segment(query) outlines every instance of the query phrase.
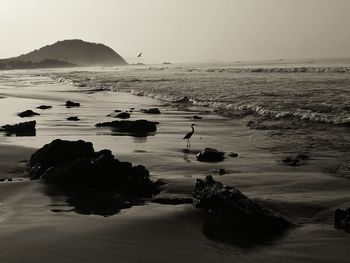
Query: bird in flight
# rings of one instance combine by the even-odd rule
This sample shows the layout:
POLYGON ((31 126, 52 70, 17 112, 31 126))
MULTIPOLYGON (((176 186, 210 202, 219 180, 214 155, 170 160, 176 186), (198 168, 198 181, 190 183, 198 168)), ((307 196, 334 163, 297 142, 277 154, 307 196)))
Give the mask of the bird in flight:
POLYGON ((192 131, 187 133, 184 137, 183 139, 187 139, 187 147, 190 147, 191 146, 190 142, 190 138, 191 138, 194 132, 194 127, 192 127, 196 125, 195 124, 191 124, 192 131))
POLYGON ((137 58, 140 58, 142 56, 142 52, 138 54, 137 58))

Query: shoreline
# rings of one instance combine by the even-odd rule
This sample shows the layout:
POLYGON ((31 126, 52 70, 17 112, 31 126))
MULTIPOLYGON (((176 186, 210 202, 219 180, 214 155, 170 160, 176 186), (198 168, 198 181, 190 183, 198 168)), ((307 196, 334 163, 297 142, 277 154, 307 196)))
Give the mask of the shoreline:
MULTIPOLYGON (((167 184, 161 195, 182 197, 191 196, 194 180, 212 174, 216 180, 235 187, 251 198, 299 225, 282 238, 251 250, 246 250, 209 239, 202 234, 203 220, 190 205, 164 205, 149 203, 143 206, 136 206, 109 217, 79 215, 73 212, 51 212, 58 205, 66 210, 70 208, 64 200, 54 200, 45 193, 45 185, 32 181, 0 183, 0 240, 6 240, 1 248, 0 260, 6 262, 39 262, 49 257, 55 262, 67 262, 78 261, 105 262, 112 257, 124 262, 197 262, 213 262, 217 261, 228 262, 235 260, 242 262, 293 262, 297 261, 312 262, 339 262, 339 250, 342 250, 342 257, 347 258, 350 252, 346 249, 350 243, 347 234, 332 227, 332 216, 335 208, 350 206, 349 190, 350 180, 325 175, 323 169, 329 165, 314 153, 306 165, 295 167, 286 166, 279 161, 283 156, 269 151, 266 131, 252 130, 239 119, 230 119, 210 113, 180 109, 159 101, 129 94, 106 92, 92 95, 76 92, 58 94, 50 92, 56 100, 15 98, 20 101, 6 119, 18 120, 13 114, 20 109, 30 109, 37 105, 50 103, 54 106, 52 110, 39 112, 37 137, 1 137, 0 145, 5 150, 0 156, 0 166, 9 174, 13 171, 23 172, 23 159, 38 148, 55 138, 92 141, 96 149, 110 148, 118 159, 144 165, 150 170, 153 179, 163 179, 167 184), (92 126, 98 121, 115 119, 104 116, 116 109, 128 110, 135 108, 131 115, 133 120, 142 118, 160 122, 156 135, 142 138, 126 136, 119 136, 107 128, 99 129, 92 126), (227 152, 238 152, 239 158, 228 157, 221 163, 199 163, 194 155, 205 147, 212 147, 227 152), (190 152, 186 152, 186 143, 181 139, 189 129, 191 123, 197 124, 190 152), (62 106, 63 96, 69 96, 72 100, 82 102, 81 108, 67 109, 62 106), (142 108, 158 107, 163 112, 159 115, 148 115, 138 111, 142 108), (76 123, 66 122, 65 117, 77 114, 83 121, 76 123), (217 175, 215 170, 221 168, 228 172, 224 175, 217 175), (203 119, 193 120, 192 115, 200 115, 203 119)), ((35 93, 27 93, 35 98, 35 93)), ((11 105, 12 99, 6 98, 11 105)))

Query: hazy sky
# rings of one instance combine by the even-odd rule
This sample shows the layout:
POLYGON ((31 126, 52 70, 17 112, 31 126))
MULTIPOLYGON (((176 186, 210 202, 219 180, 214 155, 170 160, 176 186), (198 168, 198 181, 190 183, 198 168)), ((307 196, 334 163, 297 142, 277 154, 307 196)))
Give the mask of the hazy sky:
POLYGON ((0 0, 0 23, 1 43, 0 58, 15 56, 63 39, 80 38, 87 41, 100 42, 110 46, 126 59, 135 57, 142 50, 146 61, 158 62, 168 61, 175 62, 190 62, 214 60, 222 60, 226 61, 289 58, 350 57, 350 0, 0 0))

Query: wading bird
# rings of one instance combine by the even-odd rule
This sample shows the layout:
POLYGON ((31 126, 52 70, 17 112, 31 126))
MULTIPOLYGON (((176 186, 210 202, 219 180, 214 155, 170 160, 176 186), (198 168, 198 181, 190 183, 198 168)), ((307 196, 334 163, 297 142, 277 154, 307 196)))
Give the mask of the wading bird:
POLYGON ((137 56, 137 58, 140 58, 142 56, 142 52, 138 54, 140 55, 137 56))
POLYGON ((194 127, 192 127, 196 125, 195 124, 191 124, 192 131, 187 133, 183 139, 187 139, 187 147, 190 147, 191 146, 190 142, 190 138, 191 138, 194 132, 194 127))

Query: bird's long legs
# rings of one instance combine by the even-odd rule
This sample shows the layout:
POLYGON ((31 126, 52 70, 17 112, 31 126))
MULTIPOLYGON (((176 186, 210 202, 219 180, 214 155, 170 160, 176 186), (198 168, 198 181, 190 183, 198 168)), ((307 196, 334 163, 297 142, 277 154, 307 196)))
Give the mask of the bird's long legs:
POLYGON ((187 147, 190 147, 191 146, 190 139, 187 139, 187 147))

